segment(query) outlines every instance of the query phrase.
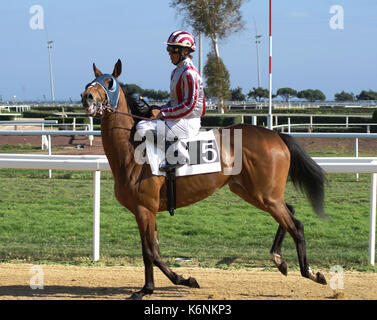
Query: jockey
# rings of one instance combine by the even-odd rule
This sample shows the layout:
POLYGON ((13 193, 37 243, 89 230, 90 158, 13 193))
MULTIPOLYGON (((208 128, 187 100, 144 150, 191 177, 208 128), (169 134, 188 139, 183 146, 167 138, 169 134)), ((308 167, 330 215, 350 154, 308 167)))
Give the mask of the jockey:
POLYGON ((178 137, 178 142, 175 146, 175 148, 183 159, 176 163, 169 163, 168 161, 160 166, 160 171, 166 172, 174 169, 186 163, 188 159, 188 152, 185 146, 179 140, 183 138, 189 138, 198 134, 201 126, 201 118, 205 113, 205 101, 202 78, 192 62, 192 58, 190 54, 195 51, 196 46, 194 37, 190 33, 178 30, 172 33, 169 37, 167 43, 167 48, 171 61, 176 67, 171 74, 170 97, 168 103, 160 107, 156 106, 152 106, 152 116, 151 120, 143 120, 138 123, 136 128, 141 136, 145 136, 145 133, 150 130, 158 133, 157 128, 159 124, 164 123, 165 129, 165 137, 159 137, 167 140, 166 149, 174 142, 174 137, 178 137))

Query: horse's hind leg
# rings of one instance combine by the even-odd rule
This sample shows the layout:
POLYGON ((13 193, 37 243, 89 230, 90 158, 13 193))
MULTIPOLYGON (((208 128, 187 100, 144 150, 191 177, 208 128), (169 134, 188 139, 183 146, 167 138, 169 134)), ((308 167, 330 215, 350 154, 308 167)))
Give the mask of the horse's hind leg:
MULTIPOLYGON (((286 230, 281 226, 279 225, 270 253, 270 257, 278 269, 282 274, 286 276, 288 272, 288 268, 287 264, 282 258, 281 250, 283 241, 286 234, 286 230)), ((290 214, 293 216, 295 212, 293 207, 286 203, 287 209, 288 209, 290 214)))
POLYGON ((320 273, 315 274, 310 268, 306 256, 306 248, 304 236, 304 229, 302 223, 298 220, 294 218, 292 213, 281 197, 272 197, 270 193, 266 192, 267 196, 263 196, 263 192, 256 195, 252 195, 243 187, 238 184, 229 184, 230 190, 251 204, 264 211, 268 212, 279 224, 279 228, 275 238, 274 244, 271 250, 277 252, 276 259, 277 264, 282 270, 278 269, 284 273, 284 268, 286 268, 284 262, 281 258, 281 247, 286 231, 291 235, 296 245, 301 274, 305 277, 322 284, 327 284, 324 276, 320 273))
MULTIPOLYGON (((304 229, 303 225, 300 221, 293 217, 292 213, 288 211, 288 209, 285 205, 286 210, 277 210, 273 208, 269 211, 274 218, 279 224, 283 228, 290 233, 295 243, 300 267, 301 275, 314 281, 321 284, 326 284, 325 278, 320 272, 314 273, 309 266, 306 255, 306 248, 304 234, 304 229)), ((279 229, 277 235, 279 238, 277 242, 276 248, 279 249, 279 245, 281 246, 284 235, 284 233, 279 234, 279 229)))

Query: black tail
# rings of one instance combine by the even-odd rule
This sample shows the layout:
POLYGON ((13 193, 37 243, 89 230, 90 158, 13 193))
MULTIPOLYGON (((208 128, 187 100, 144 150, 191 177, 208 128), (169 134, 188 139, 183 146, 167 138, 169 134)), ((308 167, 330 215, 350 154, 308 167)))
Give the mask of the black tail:
POLYGON ((286 134, 278 133, 287 146, 291 155, 291 159, 289 175, 295 187, 304 193, 307 197, 317 215, 322 217, 326 217, 324 210, 324 186, 326 179, 324 172, 320 166, 312 159, 300 145, 296 142, 294 138, 286 134))

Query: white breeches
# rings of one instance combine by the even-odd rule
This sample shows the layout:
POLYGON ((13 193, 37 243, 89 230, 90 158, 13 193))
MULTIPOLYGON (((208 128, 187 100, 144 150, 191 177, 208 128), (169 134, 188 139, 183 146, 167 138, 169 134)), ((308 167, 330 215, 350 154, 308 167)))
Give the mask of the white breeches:
POLYGON ((136 127, 137 131, 139 132, 140 136, 145 136, 147 131, 153 131, 157 133, 157 136, 164 136, 168 140, 174 140, 175 135, 179 139, 186 138, 190 138, 196 136, 199 132, 201 124, 201 118, 183 118, 176 120, 165 120, 165 121, 157 119, 158 120, 143 120, 138 123, 136 127), (162 129, 165 128, 165 131, 162 129))

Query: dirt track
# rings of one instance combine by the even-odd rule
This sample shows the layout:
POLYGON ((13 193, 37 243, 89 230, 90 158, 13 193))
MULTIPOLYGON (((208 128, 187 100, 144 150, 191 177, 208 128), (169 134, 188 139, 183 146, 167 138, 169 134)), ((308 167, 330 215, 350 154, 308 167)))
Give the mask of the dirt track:
MULTIPOLYGON (((269 272, 258 269, 227 270, 196 268, 175 268, 176 272, 186 277, 191 276, 195 277, 200 285, 201 289, 195 289, 179 286, 175 286, 155 267, 155 280, 156 288, 153 295, 144 299, 169 300, 267 300, 275 299, 284 300, 318 300, 351 299, 361 300, 368 299, 377 300, 377 274, 373 273, 345 272, 344 277, 344 289, 335 291, 331 289, 329 285, 323 286, 301 277, 298 272, 292 272, 286 277, 275 271, 269 272)), ((142 267, 121 266, 117 267, 94 267, 42 265, 43 275, 43 289, 30 289, 30 279, 37 274, 31 271, 32 264, 0 264, 0 300, 31 299, 105 299, 126 299, 134 292, 140 289, 144 283, 144 272, 142 267)), ((322 269, 329 283, 333 275, 322 269)))

